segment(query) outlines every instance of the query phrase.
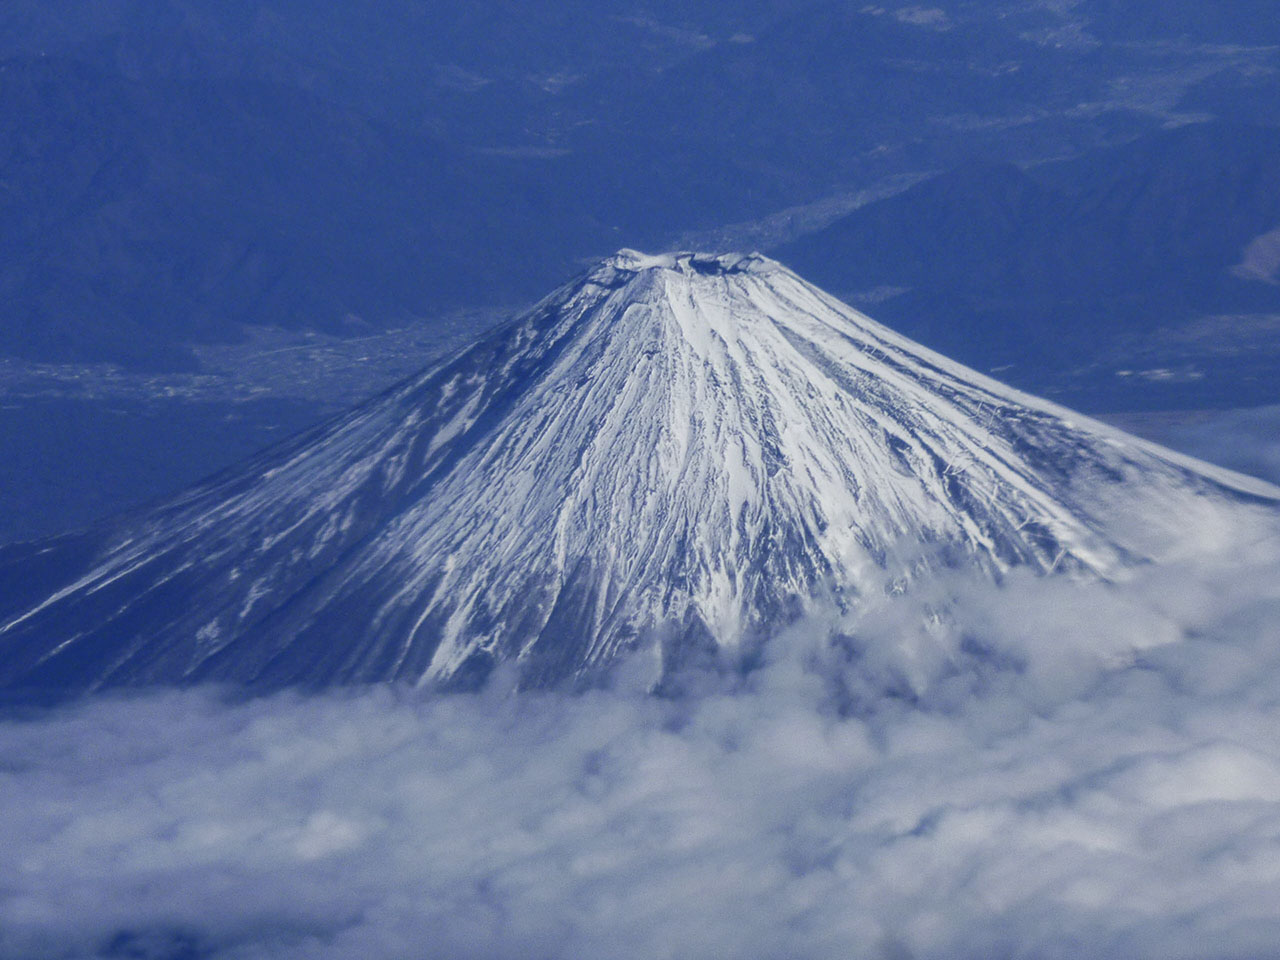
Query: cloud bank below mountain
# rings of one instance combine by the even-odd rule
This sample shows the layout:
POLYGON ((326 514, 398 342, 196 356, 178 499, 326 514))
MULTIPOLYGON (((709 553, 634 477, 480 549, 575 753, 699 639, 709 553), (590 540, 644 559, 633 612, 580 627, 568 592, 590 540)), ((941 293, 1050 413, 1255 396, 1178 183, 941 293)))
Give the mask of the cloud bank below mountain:
POLYGON ((691 678, 681 699, 644 696, 645 657, 621 672, 616 688, 582 695, 509 695, 500 679, 479 694, 424 698, 387 688, 230 702, 207 690, 104 699, 0 723, 0 956, 288 958, 498 957, 707 958, 1280 957, 1280 547, 1271 540, 1185 566, 1150 568, 1120 587, 1017 578, 1000 587, 940 578, 866 606, 856 618, 815 616, 766 650, 766 663, 747 676, 691 678))

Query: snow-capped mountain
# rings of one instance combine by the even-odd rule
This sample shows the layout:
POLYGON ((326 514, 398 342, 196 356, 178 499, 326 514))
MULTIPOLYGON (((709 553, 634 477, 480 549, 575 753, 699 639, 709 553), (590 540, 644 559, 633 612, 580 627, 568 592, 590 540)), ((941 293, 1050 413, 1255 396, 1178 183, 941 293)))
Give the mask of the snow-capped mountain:
POLYGON ((0 681, 8 685, 89 688, 112 684, 220 680, 262 685, 396 680, 463 685, 484 676, 496 662, 515 661, 527 686, 590 676, 633 647, 649 646, 668 670, 690 656, 749 647, 794 618, 816 591, 856 604, 859 591, 927 563, 974 563, 996 574, 1013 565, 1102 576, 1273 523, 1280 489, 1176 455, 1001 385, 898 336, 762 256, 642 255, 624 250, 462 353, 374 400, 160 507, 85 534, 0 550, 0 681))

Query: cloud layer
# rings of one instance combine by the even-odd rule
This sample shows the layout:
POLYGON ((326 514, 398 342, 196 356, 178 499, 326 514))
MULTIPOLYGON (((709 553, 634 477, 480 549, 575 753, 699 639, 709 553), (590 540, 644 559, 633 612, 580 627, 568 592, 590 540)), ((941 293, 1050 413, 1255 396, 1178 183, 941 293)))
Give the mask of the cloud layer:
POLYGON ((426 699, 390 689, 229 702, 209 690, 108 699, 0 724, 0 957, 435 958, 1144 958, 1280 957, 1280 558, 1270 541, 1189 566, 1148 570, 1122 587, 1015 578, 1000 589, 961 579, 933 580, 866 606, 856 617, 815 617, 767 649, 767 664, 745 677, 704 677, 698 694, 677 700, 648 697, 624 674, 613 691, 509 696, 501 680, 480 694, 426 699))

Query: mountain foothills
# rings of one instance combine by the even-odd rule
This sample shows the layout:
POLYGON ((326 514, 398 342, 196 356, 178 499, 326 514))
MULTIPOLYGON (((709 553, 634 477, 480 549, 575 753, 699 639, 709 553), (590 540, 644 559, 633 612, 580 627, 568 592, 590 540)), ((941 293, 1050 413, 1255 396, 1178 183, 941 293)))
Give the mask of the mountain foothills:
POLYGON ((1092 410, 1188 406, 1218 407, 1273 403, 1280 350, 1275 336, 1280 309, 1280 129, 1215 122, 1187 125, 1074 159, 1022 169, 1010 163, 977 162, 963 165, 849 214, 826 227, 773 250, 773 254, 847 299, 875 302, 875 314, 904 332, 978 369, 1001 368, 1011 381, 1058 394, 1092 410))
POLYGON ((499 663, 512 663, 526 687, 590 681, 630 651, 650 651, 659 676, 671 677, 691 662, 749 657, 762 640, 796 620, 817 596, 843 606, 936 564, 975 567, 997 577, 1014 566, 1085 577, 1119 577, 1133 565, 1263 532, 1276 524, 1280 489, 1179 456, 994 382, 899 336, 760 255, 643 255, 623 250, 473 346, 370 402, 163 505, 77 535, 0 549, 0 680, 10 688, 92 689, 129 684, 223 681, 258 687, 385 681, 457 687, 477 684, 499 663))
MULTIPOLYGON (((51 57, 12 59, 0 65, 0 133, 11 147, 0 161, 0 239, 4 353, 42 361, 115 363, 150 370, 195 368, 192 343, 234 339, 244 325, 307 326, 350 335, 393 324, 494 286, 494 263, 503 263, 501 296, 528 300, 547 288, 544 278, 572 270, 566 249, 545 241, 545 226, 556 207, 528 189, 521 166, 503 157, 471 156, 423 134, 389 126, 308 92, 261 80, 134 79, 97 64, 51 57), (483 211, 501 207, 501 224, 486 225, 483 211)), ((561 212, 557 221, 566 234, 601 241, 603 231, 561 212)))

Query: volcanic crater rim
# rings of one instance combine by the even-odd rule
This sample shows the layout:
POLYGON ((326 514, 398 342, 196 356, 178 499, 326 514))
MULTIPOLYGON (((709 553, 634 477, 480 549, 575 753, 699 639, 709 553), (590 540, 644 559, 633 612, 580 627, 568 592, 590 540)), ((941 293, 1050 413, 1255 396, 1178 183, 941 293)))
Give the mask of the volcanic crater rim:
POLYGON ((717 276, 752 273, 763 273, 782 268, 780 264, 758 252, 745 253, 739 252, 714 253, 684 250, 655 254, 648 254, 629 248, 624 248, 602 262, 601 268, 636 274, 656 270, 667 270, 689 275, 717 276))

